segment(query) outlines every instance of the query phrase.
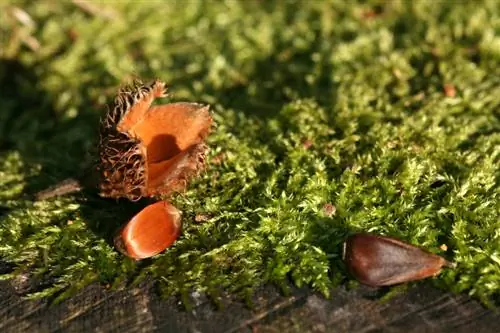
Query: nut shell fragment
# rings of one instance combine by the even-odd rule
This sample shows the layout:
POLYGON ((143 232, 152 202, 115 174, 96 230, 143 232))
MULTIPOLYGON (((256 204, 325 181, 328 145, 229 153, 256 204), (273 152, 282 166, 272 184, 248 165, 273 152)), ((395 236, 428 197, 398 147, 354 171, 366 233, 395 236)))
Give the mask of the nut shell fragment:
POLYGON ((173 244, 179 236, 181 231, 181 213, 172 205, 164 201, 160 201, 146 207, 137 214, 119 231, 114 240, 116 248, 123 254, 134 259, 144 259, 158 254, 173 244))

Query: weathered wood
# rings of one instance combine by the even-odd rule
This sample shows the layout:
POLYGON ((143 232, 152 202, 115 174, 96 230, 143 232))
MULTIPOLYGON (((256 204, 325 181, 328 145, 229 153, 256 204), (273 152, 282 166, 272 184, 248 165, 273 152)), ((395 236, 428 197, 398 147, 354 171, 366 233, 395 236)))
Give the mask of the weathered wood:
POLYGON ((291 295, 285 297, 272 287, 265 287, 255 295, 253 309, 229 298, 223 300, 224 307, 218 310, 203 296, 195 293, 191 295, 195 307, 190 311, 186 311, 181 304, 172 299, 164 300, 159 297, 151 283, 136 288, 123 291, 107 291, 96 285, 89 286, 74 297, 56 305, 49 305, 47 301, 22 300, 9 282, 0 282, 0 332, 192 332, 392 332, 496 332, 500 318, 500 313, 483 307, 477 302, 464 295, 453 295, 422 284, 385 302, 381 302, 375 289, 363 287, 348 291, 344 288, 338 288, 332 291, 332 297, 327 299, 306 289, 294 289, 291 295))

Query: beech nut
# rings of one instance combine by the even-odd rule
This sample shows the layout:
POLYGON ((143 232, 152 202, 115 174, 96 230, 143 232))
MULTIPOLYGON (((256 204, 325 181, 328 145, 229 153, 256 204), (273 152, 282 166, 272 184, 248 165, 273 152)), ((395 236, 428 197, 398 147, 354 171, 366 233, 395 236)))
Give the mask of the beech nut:
POLYGON ((353 277, 361 283, 367 285, 376 287, 381 286, 387 286, 427 278, 438 274, 443 266, 452 266, 448 261, 437 255, 426 251, 420 248, 393 238, 369 234, 360 233, 349 236, 344 244, 343 258, 348 270, 353 277))

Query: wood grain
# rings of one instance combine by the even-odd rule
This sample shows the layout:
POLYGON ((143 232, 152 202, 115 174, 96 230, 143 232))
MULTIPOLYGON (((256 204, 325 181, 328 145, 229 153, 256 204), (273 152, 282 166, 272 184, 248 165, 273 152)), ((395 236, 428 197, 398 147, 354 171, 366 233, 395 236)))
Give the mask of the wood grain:
POLYGON ((194 293, 190 296, 194 306, 190 311, 184 310, 183 306, 173 299, 164 300, 158 296, 152 283, 146 283, 138 288, 121 291, 107 291, 96 285, 89 286, 73 297, 57 305, 51 305, 46 301, 33 301, 20 299, 11 283, 4 281, 0 283, 0 332, 190 332, 194 333, 227 332, 424 332, 496 332, 500 318, 500 312, 486 308, 464 295, 453 295, 433 288, 425 284, 420 284, 385 302, 380 301, 377 289, 362 287, 349 291, 343 288, 333 289, 331 298, 327 299, 307 289, 293 289, 291 295, 285 297, 272 287, 265 287, 258 291, 254 298, 254 306, 251 310, 243 304, 228 297, 222 300, 223 309, 216 309, 204 295, 194 293))

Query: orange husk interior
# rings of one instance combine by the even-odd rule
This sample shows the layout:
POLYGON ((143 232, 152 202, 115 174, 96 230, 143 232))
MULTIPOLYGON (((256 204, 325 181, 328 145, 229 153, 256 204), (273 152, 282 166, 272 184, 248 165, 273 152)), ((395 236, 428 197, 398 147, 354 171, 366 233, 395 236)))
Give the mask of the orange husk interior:
POLYGON ((154 85, 152 92, 146 96, 140 101, 132 105, 121 120, 117 127, 120 132, 130 132, 136 125, 142 121, 148 112, 154 99, 161 97, 165 97, 165 83, 157 81, 154 85))
POLYGON ((149 171, 148 193, 151 195, 164 193, 166 194, 172 191, 180 191, 186 186, 187 178, 188 176, 196 173, 200 167, 198 157, 203 155, 205 152, 205 144, 198 144, 192 146, 171 158, 171 159, 161 162, 148 165, 149 171))
POLYGON ((194 144, 202 142, 208 133, 209 128, 211 124, 211 119, 208 111, 208 107, 193 103, 172 103, 169 104, 151 107, 141 122, 133 127, 132 131, 147 146, 147 163, 154 163, 164 161, 171 158, 180 152, 185 150, 194 144))
POLYGON ((172 190, 177 190, 183 187, 184 180, 199 168, 199 157, 204 155, 204 146, 203 142, 209 131, 212 120, 208 111, 208 107, 193 103, 173 103, 169 104, 151 107, 139 122, 130 129, 130 133, 139 138, 146 148, 147 156, 147 194, 164 194, 172 190))

